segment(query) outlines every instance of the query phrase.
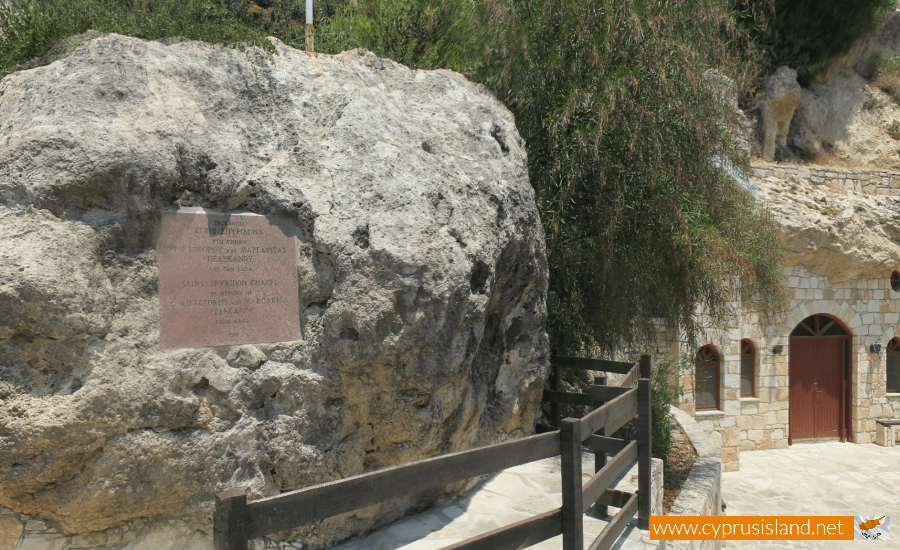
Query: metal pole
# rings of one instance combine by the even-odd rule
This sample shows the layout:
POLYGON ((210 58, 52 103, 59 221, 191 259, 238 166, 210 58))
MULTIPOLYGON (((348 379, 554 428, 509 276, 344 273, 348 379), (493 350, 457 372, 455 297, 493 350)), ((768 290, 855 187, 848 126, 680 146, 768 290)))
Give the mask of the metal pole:
POLYGON ((305 30, 306 48, 307 52, 314 53, 314 37, 313 14, 313 0, 306 0, 306 25, 305 30))

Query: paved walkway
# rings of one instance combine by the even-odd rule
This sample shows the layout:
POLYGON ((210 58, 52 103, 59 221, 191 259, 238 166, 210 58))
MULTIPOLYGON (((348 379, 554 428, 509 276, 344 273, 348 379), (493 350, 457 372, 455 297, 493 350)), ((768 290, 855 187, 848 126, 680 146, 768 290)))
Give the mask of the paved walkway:
POLYGON ((891 517, 891 541, 856 541, 835 542, 823 541, 729 541, 725 547, 729 549, 766 549, 819 550, 869 548, 881 550, 900 549, 900 447, 887 448, 869 444, 828 442, 824 443, 797 443, 786 449, 741 452, 740 471, 723 473, 723 497, 727 505, 726 515, 887 515, 891 517))
MULTIPOLYGON (((511 468, 494 475, 481 483, 464 498, 453 500, 432 510, 406 518, 360 539, 353 540, 338 546, 333 550, 436 550, 479 534, 516 522, 561 506, 560 457, 556 457, 511 468)), ((638 530, 634 518, 623 536, 613 549, 647 550, 659 548, 656 541, 650 541, 646 532, 638 530)), ((597 537, 607 522, 586 514, 584 523, 585 549, 597 537)), ((637 463, 621 477, 615 488, 625 491, 636 491, 637 463)), ((558 550, 562 546, 561 535, 529 548, 533 550, 558 550)), ((593 471, 593 454, 585 452, 583 456, 583 475, 586 481, 593 471)), ((614 513, 619 509, 609 508, 614 513)))

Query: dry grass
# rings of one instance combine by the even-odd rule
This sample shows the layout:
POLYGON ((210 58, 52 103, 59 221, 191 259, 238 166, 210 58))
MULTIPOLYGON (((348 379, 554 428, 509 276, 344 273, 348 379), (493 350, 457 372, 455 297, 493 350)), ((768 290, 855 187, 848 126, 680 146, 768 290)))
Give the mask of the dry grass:
POLYGON ((886 93, 894 103, 900 104, 900 72, 891 72, 884 74, 880 74, 873 83, 876 86, 886 93))
POLYGON ((868 164, 861 162, 856 159, 842 158, 837 157, 824 153, 818 155, 809 162, 809 166, 845 169, 852 169, 871 170, 872 166, 868 164))
POLYGON ((765 162, 758 158, 751 159, 751 166, 768 166, 775 165, 788 168, 798 167, 817 168, 858 169, 867 170, 872 169, 871 165, 857 161, 853 159, 835 157, 826 153, 822 153, 812 158, 805 162, 789 161, 765 162))
POLYGON ((890 137, 895 140, 900 140, 900 123, 895 120, 888 126, 887 132, 890 137))

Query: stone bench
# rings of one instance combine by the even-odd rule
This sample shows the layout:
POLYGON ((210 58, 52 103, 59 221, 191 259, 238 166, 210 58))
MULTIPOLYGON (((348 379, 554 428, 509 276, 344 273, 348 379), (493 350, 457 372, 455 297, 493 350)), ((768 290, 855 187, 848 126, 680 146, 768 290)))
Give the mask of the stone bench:
POLYGON ((896 426, 900 426, 900 420, 876 420, 876 444, 887 447, 894 447, 896 438, 895 429, 896 426))

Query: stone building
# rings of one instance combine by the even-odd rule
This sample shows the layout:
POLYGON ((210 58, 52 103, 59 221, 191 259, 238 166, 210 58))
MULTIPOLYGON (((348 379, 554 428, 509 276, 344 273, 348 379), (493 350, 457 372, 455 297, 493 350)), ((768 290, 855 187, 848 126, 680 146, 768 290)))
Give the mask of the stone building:
POLYGON ((757 166, 752 173, 760 188, 760 197, 782 226, 786 255, 784 268, 792 295, 786 312, 767 324, 754 313, 739 310, 726 327, 708 332, 700 349, 688 349, 681 343, 679 352, 694 357, 690 371, 682 373, 681 408, 692 414, 720 448, 725 470, 738 470, 742 451, 783 448, 800 441, 840 440, 856 443, 876 442, 876 419, 900 419, 900 245, 900 173, 757 166))

